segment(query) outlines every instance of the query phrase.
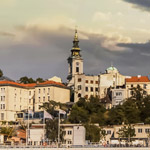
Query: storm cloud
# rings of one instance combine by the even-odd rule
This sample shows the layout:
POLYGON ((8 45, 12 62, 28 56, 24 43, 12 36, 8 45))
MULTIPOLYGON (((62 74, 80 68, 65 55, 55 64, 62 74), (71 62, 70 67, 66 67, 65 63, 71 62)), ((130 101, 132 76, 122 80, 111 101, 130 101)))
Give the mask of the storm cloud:
POLYGON ((150 11, 150 0, 123 0, 123 1, 133 4, 133 7, 135 7, 144 11, 150 11))
MULTIPOLYGON (((5 75, 11 78, 16 80, 23 76, 33 77, 34 78, 41 77, 45 79, 49 78, 55 75, 61 77, 65 82, 68 73, 68 69, 67 58, 70 56, 74 34, 74 30, 63 26, 59 28, 55 29, 43 29, 36 26, 28 27, 22 26, 16 27, 16 35, 12 41, 0 47, 0 67, 4 72, 5 75)), ((114 66, 117 67, 120 72, 125 75, 133 75, 142 74, 147 75, 149 72, 149 64, 150 62, 149 55, 145 55, 150 53, 150 43, 145 43, 141 44, 135 43, 128 43, 124 42, 120 43, 119 41, 127 41, 124 39, 120 39, 120 37, 108 37, 102 34, 94 34, 78 30, 79 36, 81 52, 84 61, 84 72, 87 74, 91 74, 96 75, 100 73, 105 71, 111 64, 113 61, 114 66)))

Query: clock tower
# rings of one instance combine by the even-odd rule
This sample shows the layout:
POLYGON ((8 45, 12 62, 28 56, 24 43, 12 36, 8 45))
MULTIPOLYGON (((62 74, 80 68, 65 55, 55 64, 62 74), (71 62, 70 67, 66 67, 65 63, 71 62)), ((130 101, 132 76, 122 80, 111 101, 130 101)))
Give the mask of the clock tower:
POLYGON ((78 38, 77 29, 75 31, 74 41, 73 39, 73 46, 71 50, 71 54, 69 58, 68 59, 69 68, 67 80, 68 80, 70 83, 71 79, 72 81, 75 75, 83 74, 83 61, 82 57, 80 53, 81 51, 79 47, 79 42, 78 38))

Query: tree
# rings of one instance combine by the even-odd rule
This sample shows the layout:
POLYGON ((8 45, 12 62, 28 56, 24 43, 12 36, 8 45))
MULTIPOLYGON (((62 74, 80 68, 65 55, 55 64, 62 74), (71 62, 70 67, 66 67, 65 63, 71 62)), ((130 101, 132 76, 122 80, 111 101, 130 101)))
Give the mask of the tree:
POLYGON ((1 134, 5 134, 9 137, 8 138, 12 136, 13 136, 13 135, 15 132, 14 128, 10 127, 2 127, 0 131, 1 134))
POLYGON ((41 78, 37 78, 36 81, 37 82, 41 83, 45 81, 41 78))
POLYGON ((135 131, 135 129, 133 125, 129 124, 130 125, 125 125, 119 129, 118 134, 120 140, 120 138, 124 138, 128 139, 126 140, 129 145, 131 141, 131 138, 135 136, 136 136, 135 131))
POLYGON ((86 140, 89 140, 91 142, 99 142, 100 140, 100 128, 98 126, 94 125, 90 124, 92 125, 86 124, 85 123, 86 133, 86 140))
POLYGON ((0 68, 0 77, 4 76, 3 75, 3 72, 0 68))
POLYGON ((124 107, 120 105, 116 106, 116 107, 111 109, 108 113, 108 117, 109 116, 107 120, 107 124, 115 125, 119 125, 123 123, 121 122, 125 122, 126 119, 124 111, 124 107))
POLYGON ((46 123, 46 134, 48 139, 54 142, 56 142, 58 137, 58 119, 53 119, 55 120, 49 119, 51 120, 47 120, 46 123))
POLYGON ((98 123, 101 125, 104 125, 105 123, 104 112, 105 114, 106 110, 100 102, 100 101, 98 97, 95 97, 91 96, 88 100, 84 98, 81 98, 72 108, 72 110, 69 116, 69 122, 74 123, 87 123, 91 124, 98 123))
POLYGON ((23 76, 25 77, 22 77, 19 79, 20 83, 28 84, 31 83, 35 83, 35 80, 31 78, 26 77, 28 76, 23 76))

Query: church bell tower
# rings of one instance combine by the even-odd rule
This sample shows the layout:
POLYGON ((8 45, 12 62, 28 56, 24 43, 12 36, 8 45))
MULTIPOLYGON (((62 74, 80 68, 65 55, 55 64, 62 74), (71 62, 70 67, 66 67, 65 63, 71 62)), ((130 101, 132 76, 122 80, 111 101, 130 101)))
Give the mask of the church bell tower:
POLYGON ((81 51, 79 47, 79 43, 77 29, 75 29, 75 33, 73 42, 73 46, 71 50, 71 54, 69 58, 68 59, 69 69, 68 74, 68 78, 67 76, 68 81, 71 81, 74 77, 74 76, 79 74, 83 74, 83 61, 82 57, 80 53, 81 51))

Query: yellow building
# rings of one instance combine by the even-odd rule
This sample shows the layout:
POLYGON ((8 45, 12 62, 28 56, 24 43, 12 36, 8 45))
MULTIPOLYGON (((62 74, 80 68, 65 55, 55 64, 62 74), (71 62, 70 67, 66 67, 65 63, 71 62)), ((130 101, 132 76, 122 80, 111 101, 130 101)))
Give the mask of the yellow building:
POLYGON ((0 122, 5 121, 7 122, 12 121, 16 121, 17 115, 16 117, 16 113, 22 111, 22 110, 26 110, 28 109, 34 111, 40 111, 39 106, 40 104, 41 106, 44 102, 48 102, 49 100, 53 100, 57 102, 65 103, 70 101, 70 89, 64 85, 64 84, 52 81, 47 81, 43 83, 35 84, 37 83, 29 84, 24 84, 18 83, 11 81, 0 81, 0 122))

